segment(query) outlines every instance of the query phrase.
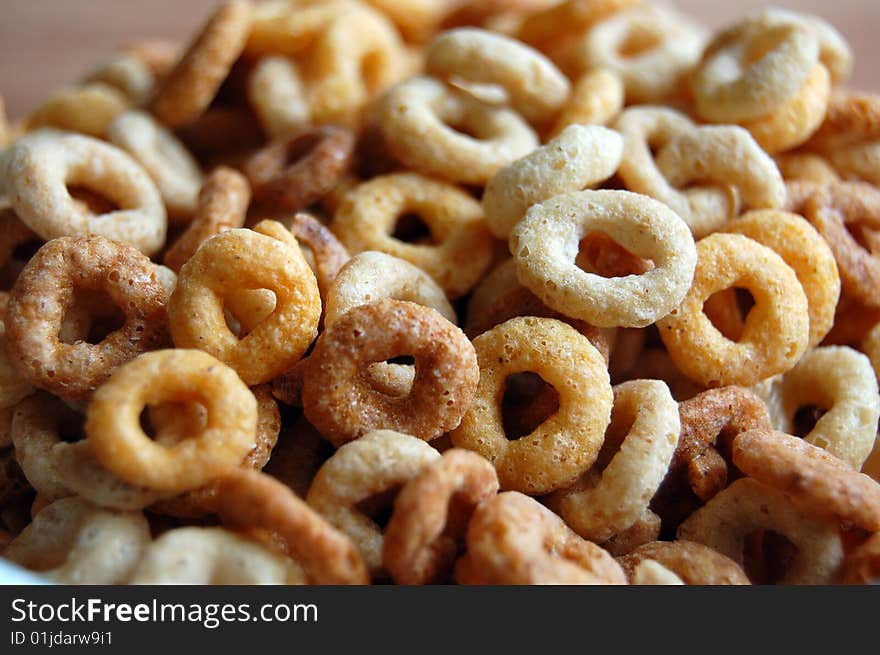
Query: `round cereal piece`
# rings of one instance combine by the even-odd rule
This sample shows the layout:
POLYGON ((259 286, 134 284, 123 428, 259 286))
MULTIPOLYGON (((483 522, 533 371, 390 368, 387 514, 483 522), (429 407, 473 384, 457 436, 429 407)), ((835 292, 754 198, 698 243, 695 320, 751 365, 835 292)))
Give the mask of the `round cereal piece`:
POLYGON ((799 21, 768 20, 758 15, 748 17, 731 27, 716 34, 704 51, 702 59, 691 76, 691 86, 698 114, 707 121, 731 123, 759 118, 772 112, 796 94, 802 88, 819 57, 819 44, 815 33, 799 21))
POLYGON ((220 166, 213 170, 200 184, 197 201, 191 221, 186 229, 164 253, 163 262, 172 270, 179 272, 184 264, 188 261, 203 242, 226 229, 239 228, 244 225, 251 196, 249 183, 245 177, 237 171, 228 167, 220 166))
POLYGON ((133 105, 142 106, 151 98, 155 87, 156 77, 146 62, 131 54, 121 53, 108 59, 96 67, 85 77, 84 82, 89 83, 100 82, 115 88, 122 92, 133 105))
POLYGON ((602 548, 580 537, 567 527, 561 519, 534 499, 513 490, 492 497, 479 505, 472 516, 467 532, 467 555, 458 562, 456 573, 457 581, 462 584, 493 584, 516 585, 551 584, 626 584, 626 576, 618 563, 602 548))
POLYGON ((551 134, 555 137, 571 124, 598 125, 606 125, 622 111, 624 106, 624 86, 619 76, 605 69, 586 72, 575 80, 570 96, 561 109, 551 134))
POLYGON ((653 586, 683 585, 685 584, 679 576, 654 560, 647 559, 640 562, 635 568, 630 579, 630 583, 634 585, 653 586))
POLYGON ((783 377, 780 388, 783 411, 786 419, 785 432, 792 432, 796 413, 800 408, 811 405, 827 410, 804 438, 808 443, 822 448, 846 462, 856 470, 860 470, 873 449, 877 432, 877 422, 880 417, 880 394, 873 369, 868 358, 854 349, 844 346, 828 346, 811 350, 783 377))
POLYGON ((32 257, 19 276, 12 291, 5 318, 7 351, 16 367, 30 383, 75 403, 84 403, 117 367, 146 351, 165 346, 168 342, 166 307, 168 295, 153 264, 133 247, 97 237, 63 237, 49 241, 32 257), (66 344, 61 338, 64 317, 81 290, 104 293, 125 315, 124 323, 95 344, 82 340, 66 344))
POLYGON ((303 254, 316 277, 322 300, 326 304, 331 287, 340 271, 350 258, 348 251, 326 225, 310 214, 303 212, 298 212, 290 219, 285 221, 296 240, 303 248, 303 254))
POLYGON ((252 22, 244 53, 248 57, 254 59, 272 55, 281 55, 289 57, 298 57, 304 54, 315 42, 318 36, 330 22, 346 12, 364 11, 364 4, 352 0, 328 0, 323 2, 305 3, 273 2, 264 2, 254 5, 252 9, 252 22))
POLYGON ((306 417, 325 437, 337 446, 358 438, 371 430, 382 428, 394 429, 429 441, 458 426, 471 401, 480 376, 474 348, 461 331, 434 310, 410 302, 391 299, 381 299, 371 303, 354 307, 325 328, 305 365, 302 401, 306 417), (409 393, 404 396, 390 396, 375 389, 361 372, 368 363, 381 362, 402 355, 410 355, 415 359, 414 376, 409 393))
POLYGON ((26 118, 24 125, 27 132, 41 128, 54 128, 68 132, 75 132, 98 138, 104 138, 110 125, 120 115, 129 109, 130 103, 122 92, 110 85, 100 82, 92 82, 78 86, 66 88, 59 91, 26 118))
POLYGON ((133 245, 147 255, 152 255, 162 247, 166 236, 167 218, 160 194, 144 169, 127 154, 118 148, 86 136, 43 131, 32 138, 21 139, 11 150, 6 167, 5 185, 9 200, 18 217, 42 238, 47 240, 63 236, 98 235, 133 245), (97 215, 75 201, 68 190, 72 187, 84 187, 110 200, 118 209, 97 215))
POLYGON ((526 16, 516 33, 516 38, 526 43, 545 50, 560 39, 561 32, 583 35, 597 23, 628 7, 640 4, 641 0, 592 0, 588 2, 581 0, 566 0, 559 3, 553 3, 548 7, 533 12, 526 16))
POLYGON ((875 533, 862 544, 846 556, 840 578, 841 584, 856 584, 860 585, 875 584, 880 580, 880 534, 875 533))
POLYGON ((331 228, 350 252, 355 254, 368 250, 378 251, 403 259, 424 270, 453 298, 461 297, 477 282, 491 263, 493 247, 491 235, 486 228, 479 202, 459 188, 412 173, 398 173, 375 178, 352 189, 344 198, 336 212, 331 228), (421 217, 430 232, 431 240, 427 243, 410 243, 394 237, 397 220, 409 214, 421 217))
POLYGON ((880 484, 849 466, 846 462, 798 437, 770 430, 752 430, 738 435, 734 440, 732 448, 733 463, 746 475, 784 492, 792 497, 809 512, 845 521, 870 532, 880 531, 880 484))
POLYGON ((370 303, 385 298, 407 301, 432 308, 454 325, 457 321, 456 312, 450 304, 442 288, 423 270, 400 258, 374 251, 364 251, 350 259, 339 271, 328 293, 325 311, 325 326, 331 325, 352 308, 370 303))
POLYGON ((697 258, 690 231, 684 221, 665 205, 650 198, 624 191, 582 191, 563 195, 533 206, 511 232, 510 249, 516 261, 519 280, 550 307, 567 316, 580 319, 600 327, 643 327, 655 322, 675 308, 684 297, 692 280, 697 258), (580 240, 593 231, 605 233, 635 255, 653 260, 655 267, 639 275, 609 278, 583 271, 574 262, 580 240))
POLYGON ((679 307, 657 323, 661 338, 677 368, 691 378, 708 387, 736 384, 747 386, 792 368, 805 352, 809 338, 809 319, 807 299, 794 271, 772 250, 742 235, 717 233, 702 239, 697 245, 698 260, 692 286, 679 307), (730 287, 744 287, 752 294, 755 303, 745 320, 742 337, 735 342, 723 336, 713 325, 702 309, 705 302, 714 293, 730 287))
POLYGON ((390 152, 403 163, 419 172, 438 176, 456 182, 478 185, 485 185, 501 168, 526 155, 539 145, 538 136, 517 113, 507 108, 491 106, 432 78, 417 77, 397 85, 389 90, 380 101, 378 111, 379 124, 390 152))
POLYGON ((785 536, 798 550, 790 561, 780 584, 828 584, 833 580, 844 558, 841 537, 836 523, 813 517, 802 510, 784 493, 747 477, 734 482, 689 517, 679 528, 677 534, 678 539, 701 543, 742 565, 745 540, 748 535, 759 530, 769 530, 785 536))
POLYGON ((257 116, 264 131, 271 140, 280 140, 294 133, 301 132, 309 121, 309 109, 306 92, 298 66, 294 61, 286 57, 277 55, 270 55, 258 59, 248 78, 247 94, 249 102, 257 116))
POLYGON ((269 381, 289 368, 300 359, 316 336, 321 307, 316 279, 298 249, 289 243, 246 229, 229 229, 205 241, 181 269, 179 279, 168 305, 168 311, 172 336, 177 347, 202 349, 231 366, 247 384, 254 385, 269 381), (224 298, 234 290, 264 288, 274 292, 276 300, 274 311, 240 340, 228 327, 223 310, 224 298))
POLYGON ((256 399, 233 370, 206 353, 194 350, 174 349, 147 353, 121 367, 96 392, 87 410, 85 430, 92 452, 102 465, 126 481, 162 491, 180 492, 198 488, 240 463, 254 446, 257 417, 256 399), (152 441, 138 424, 143 407, 163 402, 200 402, 207 410, 204 429, 171 446, 152 441))
POLYGON ((482 196, 482 203, 488 227, 497 238, 506 239, 515 225, 520 221, 531 206, 562 194, 578 191, 596 185, 612 176, 619 166, 624 142, 617 132, 598 126, 570 125, 551 141, 502 169, 490 180, 482 196))
POLYGON ((151 105, 151 111, 160 121, 173 128, 182 126, 195 120, 207 109, 244 48, 251 26, 251 4, 245 0, 229 0, 218 7, 187 51, 159 86, 151 105))
POLYGON ((427 48, 425 69, 428 74, 443 80, 454 76, 476 83, 499 85, 505 89, 511 106, 529 121, 540 123, 552 118, 568 98, 570 87, 568 80, 547 57, 536 50, 512 38, 477 28, 459 28, 446 31, 437 36, 427 48))
POLYGON ((155 183, 166 207, 170 220, 179 222, 190 218, 196 207, 199 190, 202 184, 202 174, 198 164, 193 157, 173 134, 155 121, 149 114, 139 111, 128 111, 118 116, 107 128, 107 137, 110 142, 126 151, 141 164, 155 183))
POLYGON ((825 118, 821 126, 805 146, 808 151, 830 153, 838 148, 861 143, 876 141, 880 136, 880 95, 853 91, 839 90, 831 95, 825 118))
POLYGON ((681 13, 666 5, 645 4, 632 7, 616 13, 592 26, 575 48, 571 56, 576 65, 585 70, 605 69, 619 76, 624 85, 627 102, 631 104, 660 102, 676 93, 686 75, 700 59, 706 39, 705 29, 681 13))
POLYGON ((656 541, 642 545, 629 554, 617 559, 631 581, 640 566, 649 561, 656 562, 680 577, 684 584, 693 585, 751 585, 749 579, 739 564, 728 557, 708 547, 696 542, 679 539, 675 541, 656 541))
POLYGON ((792 149, 804 143, 819 127, 824 119, 831 91, 831 84, 829 72, 822 64, 816 64, 799 92, 775 110, 766 116, 741 123, 742 127, 748 130, 759 145, 770 155, 792 149))
POLYGON ((833 327, 835 312, 840 294, 840 279, 833 253, 826 242, 810 224, 799 215, 775 210, 755 210, 745 214, 728 225, 724 231, 742 234, 774 250, 793 270, 802 286, 807 299, 810 332, 808 348, 816 347, 833 327))
POLYGON ((498 480, 493 466, 480 456, 469 451, 453 448, 445 452, 441 459, 430 463, 418 475, 407 482, 395 499, 393 513, 385 531, 383 543, 383 563, 397 584, 423 584, 443 582, 450 579, 459 549, 458 543, 463 539, 466 526, 475 508, 498 492, 498 480))
POLYGON ((122 512, 98 508, 79 498, 66 498, 54 502, 39 512, 34 519, 2 552, 5 558, 59 584, 117 585, 125 583, 151 539, 149 525, 141 512, 122 512))
POLYGON ((166 584, 209 585, 306 584, 301 570, 293 561, 233 532, 219 528, 185 527, 168 531, 147 546, 128 583, 136 585, 161 585, 166 584))
POLYGON ((369 582, 368 571, 355 543, 312 508, 281 483, 269 476, 253 470, 233 469, 219 481, 216 510, 225 523, 240 528, 254 528, 269 531, 278 537, 277 545, 301 567, 309 584, 365 584, 369 582))
POLYGON ((305 129, 289 136, 283 140, 271 143, 250 156, 245 163, 243 169, 253 188, 255 200, 275 212, 296 212, 304 209, 321 198, 334 188, 349 166, 354 146, 354 135, 349 131, 338 127, 324 126, 305 129))
POLYGON ((634 524, 647 509, 650 501, 664 479, 679 439, 680 425, 678 406, 664 383, 657 380, 633 380, 614 387, 614 403, 603 447, 604 451, 615 454, 601 472, 594 467, 571 487, 554 492, 548 499, 548 506, 556 511, 574 531, 583 537, 600 544, 634 524))
POLYGON ((359 550, 373 578, 383 575, 382 554, 384 538, 380 527, 372 517, 393 500, 389 495, 415 477, 431 463, 440 459, 440 454, 424 441, 408 435, 389 430, 373 430, 355 441, 341 447, 319 470, 309 490, 307 498, 308 505, 323 516, 338 529, 348 535, 359 550), (370 499, 377 500, 370 506, 363 502, 370 499))
POLYGON ((612 393, 604 360, 593 345, 573 328, 557 320, 532 317, 520 317, 509 320, 474 339, 480 371, 479 385, 472 404, 451 436, 454 446, 476 451, 494 464, 502 487, 536 495, 567 486, 588 469, 596 460, 604 438, 604 431, 610 420, 612 393), (559 398, 559 409, 529 434, 514 441, 508 440, 503 425, 501 404, 508 376, 527 371, 534 372, 555 388, 559 398))

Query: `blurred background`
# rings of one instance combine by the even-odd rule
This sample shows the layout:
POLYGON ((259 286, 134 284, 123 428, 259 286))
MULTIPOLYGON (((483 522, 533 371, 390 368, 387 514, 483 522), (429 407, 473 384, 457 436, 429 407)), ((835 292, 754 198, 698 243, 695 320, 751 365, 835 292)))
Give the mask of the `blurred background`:
MULTIPOLYGON (((10 117, 19 118, 63 84, 75 81, 95 64, 111 54, 116 47, 135 37, 159 36, 186 39, 196 32, 210 10, 219 0, 0 0, 0 93, 5 99, 10 117)), ((694 15, 713 28, 729 23, 753 9, 769 5, 786 7, 818 14, 831 21, 848 39, 856 55, 855 74, 850 86, 880 92, 880 0, 783 0, 776 2, 752 0, 673 0, 670 3, 694 15)))

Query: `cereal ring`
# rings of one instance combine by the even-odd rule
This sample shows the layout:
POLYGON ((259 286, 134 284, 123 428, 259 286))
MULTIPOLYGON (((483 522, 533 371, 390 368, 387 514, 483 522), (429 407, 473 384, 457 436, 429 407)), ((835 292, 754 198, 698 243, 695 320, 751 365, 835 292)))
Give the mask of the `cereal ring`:
POLYGON ((395 429, 429 441, 456 427, 469 406, 479 379, 479 371, 474 349, 463 333, 434 310, 409 302, 390 299, 381 299, 368 304, 354 307, 328 326, 321 335, 305 365, 302 401, 306 417, 326 438, 338 446, 377 428, 395 429), (401 355, 412 355, 415 360, 415 374, 409 394, 402 397, 392 397, 375 390, 360 373, 365 364, 383 361, 401 355))
POLYGON ((578 191, 596 185, 612 176, 619 166, 622 154, 623 142, 618 133, 598 126, 571 125, 555 138, 526 156, 501 169, 489 182, 482 197, 482 204, 488 227, 497 238, 506 239, 515 225, 520 221, 531 206, 562 194, 578 191))
POLYGON ((692 286, 679 307, 657 323, 661 338, 677 368, 691 378, 708 387, 736 384, 747 386, 792 368, 804 353, 809 339, 809 320, 807 300, 794 272, 774 251, 744 236, 735 234, 712 234, 697 243, 698 260, 692 286), (737 343, 725 338, 712 324, 702 310, 704 302, 714 293, 730 287, 745 287, 752 295, 756 302, 746 318, 741 339, 737 343))
POLYGON ((48 242, 32 257, 19 276, 11 296, 5 319, 7 351, 18 369, 33 386, 46 389, 69 401, 82 403, 88 401, 95 389, 105 381, 117 367, 142 353, 166 345, 168 341, 166 306, 168 295, 159 278, 156 267, 133 247, 97 237, 62 237, 48 242), (124 324, 95 344, 82 340, 67 344, 60 338, 64 316, 80 290, 101 292, 125 314, 124 324))
POLYGON ((231 369, 202 351, 174 349, 147 353, 117 369, 113 376, 97 390, 88 408, 85 429, 93 453, 102 465, 126 481, 162 491, 180 492, 200 487, 240 463, 254 445, 257 416, 256 399, 231 369), (151 441, 139 425, 138 419, 145 406, 166 402, 188 402, 200 402, 207 410, 204 429, 171 446, 151 441))
POLYGON ((775 158, 778 167, 786 182, 797 181, 811 182, 820 185, 836 184, 842 180, 827 160, 819 155, 799 152, 779 154, 775 158))
POLYGON ((442 0, 366 0, 369 4, 379 10, 391 20, 404 37, 410 42, 419 43, 426 41, 438 27, 448 9, 449 2, 442 0))
POLYGON ((345 172, 350 162, 354 145, 354 136, 350 131, 329 126, 306 129, 290 136, 284 140, 271 143, 249 157, 244 166, 244 172, 253 186, 255 200, 277 212, 295 212, 304 209, 328 193, 336 184, 345 172))
POLYGON ((429 445, 417 438, 389 430, 375 430, 364 435, 358 440, 342 446, 319 470, 309 490, 307 501, 310 506, 352 539, 362 555, 367 567, 374 578, 383 574, 382 558, 383 542, 382 528, 373 520, 374 515, 370 510, 380 511, 383 504, 390 504, 391 500, 388 496, 415 477, 432 462, 440 459, 440 454, 429 445), (365 508, 363 500, 376 499, 378 507, 365 508))
POLYGON ((248 36, 244 54, 252 58, 274 55, 297 57, 305 53, 313 45, 317 38, 330 22, 345 12, 354 11, 364 12, 364 4, 351 0, 329 0, 322 2, 292 4, 286 1, 278 2, 265 2, 255 5, 252 10, 252 25, 248 36))
POLYGON ((570 91, 568 79, 543 54, 514 39, 484 30, 473 28, 459 28, 444 32, 435 38, 426 51, 425 71, 441 80, 455 76, 474 83, 499 85, 505 89, 511 106, 530 122, 540 123, 552 118, 568 98, 570 91))
POLYGON ((395 499, 393 513, 385 531, 383 546, 383 563, 395 581, 400 584, 425 584, 447 581, 452 574, 454 562, 459 550, 458 541, 463 539, 466 526, 475 507, 498 492, 498 480, 493 466, 480 456, 467 450, 452 449, 445 452, 441 459, 428 464, 418 475, 407 482, 395 499))
POLYGON ((146 548, 128 583, 136 585, 188 584, 209 585, 305 584, 305 579, 301 570, 293 561, 235 533, 219 528, 184 527, 168 531, 153 542, 146 548))
POLYGON ((561 109, 551 135, 556 136, 571 124, 589 124, 606 125, 624 109, 624 86, 619 76, 607 70, 601 69, 585 73, 576 79, 569 98, 561 109))
POLYGON ((843 559, 843 548, 837 525, 806 514, 783 493, 751 479, 744 478, 734 482, 688 518, 678 529, 677 538, 704 544, 742 565, 746 536, 758 530, 768 530, 783 535, 798 548, 780 582, 784 584, 827 584, 832 581, 843 559))
POLYGON ((753 430, 739 434, 735 439, 732 448, 733 462, 744 474, 790 495, 807 510, 818 515, 846 521, 871 532, 880 531, 880 484, 853 469, 845 462, 797 437, 770 430, 753 430))
POLYGON ((560 39, 560 26, 564 26, 565 32, 581 35, 597 23, 628 7, 640 4, 641 0, 592 0, 588 2, 581 0, 565 0, 565 1, 534 12, 526 17, 516 34, 517 39, 544 50, 560 39))
POLYGON ((207 109, 244 48, 251 26, 251 4, 244 0, 229 0, 218 7, 193 43, 174 68, 161 83, 151 105, 152 112, 160 121, 173 128, 179 127, 195 120, 207 109))
POLYGON ((647 559, 640 562, 634 569, 630 578, 630 584, 634 585, 651 586, 682 585, 686 584, 676 574, 654 560, 647 559))
POLYGON ((534 499, 514 491, 509 491, 494 496, 479 505, 472 516, 467 532, 467 554, 457 564, 456 577, 461 584, 503 584, 507 585, 540 584, 626 584, 626 577, 622 569, 610 555, 600 547, 581 538, 568 528, 562 520, 534 499))
POLYGON ((340 271, 349 260, 350 256, 347 250, 326 225, 308 213, 298 212, 290 219, 284 221, 288 224, 291 232, 303 249, 303 254, 315 275, 322 299, 326 303, 330 289, 340 271))
POLYGON ((611 554, 616 557, 628 554, 640 546, 658 539, 661 531, 661 518, 649 509, 643 512, 636 522, 601 545, 605 549, 611 554))
POLYGON ((418 172, 435 175, 457 182, 484 186, 499 169, 526 155, 539 145, 537 135, 518 114, 506 108, 490 106, 433 78, 418 77, 397 85, 388 91, 380 102, 378 120, 389 151, 398 159, 418 172), (457 127, 467 131, 463 133, 457 127))
POLYGON ((739 565, 730 558, 697 542, 678 540, 673 542, 660 541, 644 544, 629 554, 617 559, 631 581, 638 567, 646 561, 654 561, 665 567, 680 577, 687 585, 751 585, 749 579, 739 565))
POLYGON ((117 117, 129 109, 129 102, 123 93, 112 86, 101 82, 94 82, 79 86, 62 89, 27 117, 24 124, 27 131, 32 131, 41 128, 54 128, 68 132, 76 132, 93 137, 102 138, 106 135, 108 128, 117 117))
POLYGON ((151 97, 154 91, 156 78, 153 72, 146 63, 132 54, 122 53, 111 58, 101 64, 91 71, 83 80, 86 84, 98 82, 111 86, 122 92, 129 102, 136 106, 140 106, 146 103, 151 97))
POLYGON ((786 419, 783 432, 793 432, 796 414, 800 408, 811 405, 827 410, 804 438, 808 443, 823 448, 859 471, 873 448, 877 432, 877 422, 880 417, 880 394, 872 366, 866 356, 846 346, 829 346, 811 350, 783 377, 780 388, 783 411, 786 419))
POLYGON ((815 33, 799 21, 768 20, 758 14, 747 18, 733 26, 716 34, 706 49, 691 78, 691 88, 699 115, 707 121, 732 123, 760 118, 772 112, 798 93, 805 83, 811 71, 819 59, 819 45, 815 33))
POLYGON ((428 273, 453 299, 462 296, 476 283, 490 264, 492 256, 492 239, 484 223, 481 205, 468 194, 454 186, 411 173, 399 173, 375 178, 354 188, 344 198, 335 215, 331 228, 351 253, 357 253, 367 250, 380 251, 407 261, 428 273), (409 243, 394 237, 398 217, 414 214, 423 219, 431 235, 429 243, 409 243))
POLYGON ((321 307, 316 280, 299 250, 291 245, 247 229, 229 229, 205 241, 182 268, 178 283, 169 301, 168 312, 174 345, 181 348, 194 347, 205 350, 231 366, 247 384, 254 385, 269 381, 289 368, 302 356, 316 336, 321 307), (233 290, 266 288, 275 293, 276 303, 273 313, 241 339, 231 332, 224 317, 223 298, 233 290))
POLYGON ((166 251, 163 258, 165 265, 178 273, 203 242, 226 229, 243 227, 251 198, 250 187, 246 178, 235 170, 222 166, 213 170, 202 182, 192 219, 187 228, 166 251))
POLYGON ((606 541, 635 523, 644 512, 666 474, 678 441, 680 429, 678 407, 665 384, 656 380, 634 380, 614 387, 614 403, 603 447, 608 454, 615 453, 600 473, 595 467, 571 487, 554 492, 547 500, 549 507, 558 513, 573 530, 583 537, 597 543, 606 541))
POLYGON ((515 258, 519 280, 552 309, 600 327, 642 327, 653 323, 674 309, 684 297, 691 282, 697 259, 692 237, 685 222, 665 205, 650 198, 623 191, 582 191, 559 196, 533 206, 511 232, 510 249, 515 258), (573 262, 579 241, 593 231, 603 232, 637 256, 652 259, 656 267, 642 274, 616 278, 606 278, 583 271, 573 262))
POLYGON ((826 243, 810 224, 798 215, 775 210, 756 210, 743 215, 727 226, 724 231, 742 234, 774 250, 794 271, 802 286, 807 299, 810 335, 807 348, 813 348, 819 344, 834 324, 834 317, 840 293, 840 279, 833 253, 826 243))
POLYGON ((126 151, 140 163, 154 181, 166 206, 170 220, 179 222, 188 219, 196 209, 198 193, 203 181, 198 163, 174 135, 159 124, 148 114, 138 111, 128 111, 118 116, 107 128, 107 137, 110 142, 126 151))
POLYGON ((880 534, 874 534, 862 544, 852 552, 848 553, 844 562, 840 580, 841 584, 856 584, 860 585, 875 584, 880 577, 880 534))
POLYGON ((355 545, 343 532, 338 530, 281 483, 262 473, 246 469, 234 469, 219 481, 216 509, 224 522, 239 527, 260 528, 276 534, 284 551, 301 567, 310 584, 367 584, 369 577, 365 564, 355 545))
POLYGON ((756 141, 767 153, 772 154, 792 149, 804 143, 819 127, 824 119, 831 90, 830 76, 827 69, 821 64, 816 64, 799 92, 767 116, 742 122, 741 126, 748 130, 756 141))
POLYGON ((5 558, 60 584, 114 585, 124 583, 138 562, 143 551, 151 540, 148 522, 140 512, 120 512, 98 508, 79 498, 66 498, 54 502, 38 513, 32 522, 8 545, 2 554, 5 558))
POLYGON ((451 437, 454 446, 476 451, 494 464, 502 487, 538 495, 567 486, 592 465, 599 453, 610 418, 612 395, 607 369, 601 356, 590 341, 568 325, 556 320, 518 316, 474 339, 480 371, 479 385, 472 404, 451 437), (534 372, 555 388, 559 398, 559 409, 530 434, 515 441, 508 440, 503 427, 501 404, 508 376, 526 371, 534 372))
POLYGON ((264 131, 271 140, 281 140, 294 133, 302 132, 309 121, 309 108, 305 89, 296 63, 286 57, 272 55, 261 58, 255 65, 249 76, 247 93, 249 102, 257 116, 264 131))

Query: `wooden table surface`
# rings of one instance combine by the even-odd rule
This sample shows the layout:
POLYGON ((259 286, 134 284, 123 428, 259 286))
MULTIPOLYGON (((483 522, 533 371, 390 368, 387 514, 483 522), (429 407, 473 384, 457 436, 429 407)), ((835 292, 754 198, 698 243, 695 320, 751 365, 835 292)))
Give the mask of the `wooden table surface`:
MULTIPOLYGON (((11 117, 20 117, 61 85, 75 81, 95 64, 113 52, 114 48, 134 37, 157 36, 185 39, 195 32, 217 0, 0 0, 0 93, 5 98, 11 117)), ((851 86, 880 91, 880 37, 880 0, 782 0, 772 4, 819 14, 832 21, 845 35, 856 53, 855 73, 851 86)), ((769 4, 758 0, 673 0, 672 4, 691 13, 713 28, 729 23, 750 10, 769 4)))

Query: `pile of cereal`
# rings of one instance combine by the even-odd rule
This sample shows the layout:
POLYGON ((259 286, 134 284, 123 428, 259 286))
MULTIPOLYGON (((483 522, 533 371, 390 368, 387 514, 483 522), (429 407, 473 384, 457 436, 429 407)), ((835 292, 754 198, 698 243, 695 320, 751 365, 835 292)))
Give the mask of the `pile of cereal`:
POLYGON ((149 39, 128 45, 76 84, 61 90, 17 124, 0 119, 3 322, 0 337, 0 545, 3 557, 58 582, 71 583, 728 584, 867 583, 880 578, 880 392, 880 97, 846 88, 853 58, 844 36, 818 17, 777 9, 761 10, 714 34, 665 5, 629 0, 357 0, 230 2, 221 4, 188 47, 149 39))

